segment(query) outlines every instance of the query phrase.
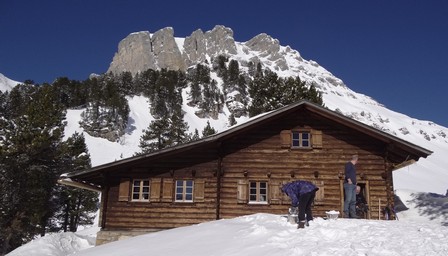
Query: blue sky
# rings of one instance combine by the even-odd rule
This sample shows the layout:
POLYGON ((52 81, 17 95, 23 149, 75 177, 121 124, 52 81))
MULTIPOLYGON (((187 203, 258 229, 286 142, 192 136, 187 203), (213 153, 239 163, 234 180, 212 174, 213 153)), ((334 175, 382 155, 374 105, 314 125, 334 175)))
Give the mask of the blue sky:
POLYGON ((71 79, 84 80, 92 73, 103 73, 107 70, 120 41, 130 33, 145 30, 153 32, 168 26, 173 27, 176 37, 188 37, 195 29, 210 30, 217 24, 233 28, 235 41, 245 42, 260 33, 266 33, 279 40, 282 45, 289 45, 300 52, 305 59, 314 60, 345 82, 352 90, 370 96, 391 109, 422 120, 431 120, 448 128, 448 0, 401 0, 389 1, 385 0, 365 1, 361 0, 253 1, 185 1, 101 0, 88 1, 76 0, 16 0, 12 1, 0 0, 0 73, 16 81, 33 80, 38 83, 52 82, 55 78, 65 76, 71 79))

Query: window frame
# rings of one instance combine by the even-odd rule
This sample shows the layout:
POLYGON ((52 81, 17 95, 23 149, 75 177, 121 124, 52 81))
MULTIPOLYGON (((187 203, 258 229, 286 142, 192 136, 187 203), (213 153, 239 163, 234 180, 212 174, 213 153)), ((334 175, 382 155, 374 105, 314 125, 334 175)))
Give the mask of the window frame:
POLYGON ((264 180, 249 180, 248 189, 248 204, 260 204, 265 205, 269 204, 269 182, 264 180), (254 188, 256 193, 252 193, 254 188), (255 200, 252 200, 253 196, 255 196, 255 200), (262 196, 264 196, 264 201, 262 201, 262 196), (264 183, 264 187, 260 186, 264 183), (252 187, 253 184, 255 184, 255 187, 252 187), (265 190, 263 194, 262 190, 265 190))
POLYGON ((150 180, 148 179, 133 179, 132 181, 131 200, 131 201, 136 202, 149 202, 150 200, 150 185, 151 187, 150 180), (137 181, 138 183, 138 191, 135 191, 135 188, 137 188, 136 183, 137 181), (134 195, 138 194, 138 198, 136 199, 134 199, 134 195), (147 185, 145 185, 145 182, 147 182, 147 185), (145 191, 145 188, 147 188, 147 191, 145 191), (146 196, 148 198, 145 198, 145 194, 146 196))
POLYGON ((195 184, 194 180, 190 179, 178 179, 180 180, 175 180, 175 187, 174 202, 179 203, 193 203, 194 201, 195 184), (178 199, 178 195, 181 195, 182 199, 178 199), (179 182, 182 182, 181 186, 179 186, 179 182), (187 184, 191 181, 191 185, 187 184), (187 190, 191 188, 191 192, 187 190), (188 196, 192 198, 188 200, 188 196), (181 191, 178 190, 181 189, 181 191))
POLYGON ((312 147, 312 140, 311 138, 312 134, 310 130, 306 129, 301 129, 299 130, 291 130, 291 148, 296 149, 311 149, 312 147), (305 134, 307 134, 307 138, 304 139, 303 136, 305 134), (308 146, 304 146, 304 142, 307 142, 308 146), (296 133, 298 136, 298 138, 295 138, 296 133), (295 145, 295 142, 298 142, 298 145, 295 145))

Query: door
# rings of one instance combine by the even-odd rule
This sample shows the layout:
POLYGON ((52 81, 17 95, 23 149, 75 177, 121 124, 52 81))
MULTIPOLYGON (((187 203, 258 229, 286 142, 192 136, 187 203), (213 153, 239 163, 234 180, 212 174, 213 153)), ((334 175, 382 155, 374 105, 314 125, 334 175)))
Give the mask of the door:
MULTIPOLYGON (((369 191, 370 191, 369 186, 369 181, 359 181, 357 184, 358 188, 357 189, 357 204, 356 202, 357 210, 357 214, 359 218, 368 219, 370 219, 371 215, 370 214, 369 204, 370 200, 369 191)), ((344 181, 342 179, 340 182, 341 205, 340 211, 343 217, 343 213, 345 196, 343 185, 344 181)))

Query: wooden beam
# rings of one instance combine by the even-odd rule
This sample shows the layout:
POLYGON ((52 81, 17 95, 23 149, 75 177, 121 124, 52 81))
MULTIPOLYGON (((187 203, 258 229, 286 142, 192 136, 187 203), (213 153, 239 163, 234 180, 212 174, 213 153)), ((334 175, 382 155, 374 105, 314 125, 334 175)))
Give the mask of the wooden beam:
POLYGON ((411 160, 408 160, 396 165, 393 165, 392 170, 392 171, 408 166, 416 162, 414 159, 409 159, 411 160))
POLYGON ((64 179, 59 179, 57 182, 60 184, 78 188, 84 189, 96 192, 102 192, 101 188, 96 186, 84 183, 74 181, 69 178, 62 178, 64 179))

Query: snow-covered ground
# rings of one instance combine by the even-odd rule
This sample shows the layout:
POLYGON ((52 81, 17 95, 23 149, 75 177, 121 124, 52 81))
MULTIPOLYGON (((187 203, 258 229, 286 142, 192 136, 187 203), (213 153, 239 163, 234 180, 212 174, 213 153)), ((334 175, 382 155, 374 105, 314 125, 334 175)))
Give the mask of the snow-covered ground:
POLYGON ((219 220, 140 236, 95 247, 92 242, 97 228, 88 229, 75 233, 52 234, 35 240, 11 252, 8 256, 26 256, 33 255, 58 256, 69 255, 90 256, 109 256, 150 255, 177 256, 181 255, 202 256, 236 256, 265 255, 274 256, 297 255, 339 255, 343 256, 354 255, 448 255, 448 197, 444 197, 445 205, 435 204, 433 200, 441 197, 428 197, 426 202, 431 204, 427 207, 419 207, 419 200, 415 201, 418 194, 407 191, 398 191, 398 194, 409 209, 398 213, 399 221, 342 219, 326 220, 317 217, 307 228, 298 230, 296 225, 290 224, 285 216, 260 213, 231 219, 219 220), (445 214, 440 214, 440 207, 445 208, 445 214), (437 214, 423 214, 437 211, 437 214))

